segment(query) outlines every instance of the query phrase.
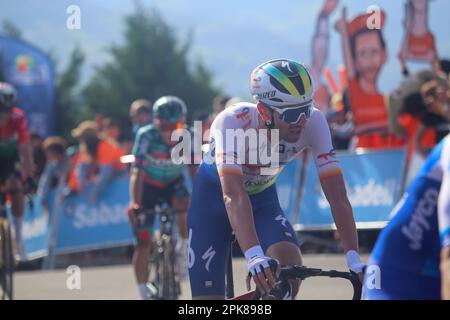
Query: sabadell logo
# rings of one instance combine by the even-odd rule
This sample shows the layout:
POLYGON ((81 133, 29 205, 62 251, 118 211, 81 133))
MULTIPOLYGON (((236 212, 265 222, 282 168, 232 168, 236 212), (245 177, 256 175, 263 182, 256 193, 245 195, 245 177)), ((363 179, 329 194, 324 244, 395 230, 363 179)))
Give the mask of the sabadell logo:
POLYGON ((18 55, 15 60, 16 70, 20 72, 21 73, 26 73, 32 70, 34 66, 34 61, 31 56, 27 55, 18 55))

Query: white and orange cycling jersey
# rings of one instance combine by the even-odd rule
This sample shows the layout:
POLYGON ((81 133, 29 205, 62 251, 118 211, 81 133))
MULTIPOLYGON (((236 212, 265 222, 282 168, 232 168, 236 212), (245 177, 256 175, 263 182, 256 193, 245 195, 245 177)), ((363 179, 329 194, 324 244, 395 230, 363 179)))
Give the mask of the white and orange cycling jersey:
POLYGON ((307 147, 311 150, 317 170, 321 179, 330 175, 341 174, 338 161, 332 145, 330 131, 325 117, 319 110, 314 108, 308 121, 303 129, 297 142, 291 143, 281 140, 274 144, 274 139, 267 141, 267 131, 260 128, 259 113, 255 104, 249 103, 239 103, 224 110, 215 118, 210 130, 210 145, 209 149, 202 162, 208 166, 208 172, 212 175, 217 177, 227 174, 243 175, 246 191, 251 195, 261 192, 276 182, 277 176, 288 162, 294 159, 307 147), (243 143, 243 137, 247 137, 247 143, 243 143), (272 149, 276 152, 267 152, 272 149))

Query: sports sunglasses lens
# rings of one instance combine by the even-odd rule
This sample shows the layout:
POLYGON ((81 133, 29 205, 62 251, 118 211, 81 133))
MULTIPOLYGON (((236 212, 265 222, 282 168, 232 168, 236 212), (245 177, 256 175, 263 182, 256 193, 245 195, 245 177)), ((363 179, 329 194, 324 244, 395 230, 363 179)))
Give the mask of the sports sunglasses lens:
POLYGON ((305 114, 306 119, 309 119, 310 110, 308 105, 303 107, 289 110, 284 111, 282 116, 282 120, 289 123, 297 123, 300 118, 302 114, 305 114))

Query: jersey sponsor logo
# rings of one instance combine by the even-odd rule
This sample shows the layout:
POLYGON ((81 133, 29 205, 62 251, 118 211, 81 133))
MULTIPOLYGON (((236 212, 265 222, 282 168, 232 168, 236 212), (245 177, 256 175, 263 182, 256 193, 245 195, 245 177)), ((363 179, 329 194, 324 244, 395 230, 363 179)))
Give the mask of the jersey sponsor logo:
POLYGON ((209 266, 212 260, 216 254, 216 252, 211 245, 207 250, 202 256, 202 259, 206 261, 205 265, 205 269, 209 272, 209 266))
POLYGON ((334 159, 336 158, 336 151, 335 153, 334 149, 331 149, 328 153, 324 153, 317 156, 317 159, 323 159, 327 161, 328 160, 331 158, 334 159))
POLYGON ((408 224, 402 227, 401 231, 404 236, 409 240, 409 247, 413 250, 422 250, 422 241, 424 237, 424 233, 432 228, 429 220, 431 216, 436 213, 436 209, 439 195, 439 191, 434 188, 430 188, 424 191, 423 198, 419 200, 418 204, 415 209, 408 224))
POLYGON ((256 89, 260 88, 259 82, 261 82, 262 78, 259 76, 253 76, 252 74, 251 80, 252 84, 251 82, 252 87, 256 89))
POLYGON ((188 242, 188 267, 190 270, 193 266, 195 262, 195 255, 194 250, 193 250, 191 245, 192 239, 192 232, 193 234, 192 228, 189 229, 188 242))
POLYGON ((241 119, 243 120, 249 118, 247 117, 249 113, 249 109, 250 108, 246 107, 244 108, 235 116, 237 119, 241 119))

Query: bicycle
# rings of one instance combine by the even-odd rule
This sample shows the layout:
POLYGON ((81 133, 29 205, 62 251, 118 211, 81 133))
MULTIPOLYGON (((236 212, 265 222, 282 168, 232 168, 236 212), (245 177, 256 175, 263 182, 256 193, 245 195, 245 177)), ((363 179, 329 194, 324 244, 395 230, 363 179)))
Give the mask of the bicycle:
MULTIPOLYGON (((226 295, 227 299, 234 300, 282 300, 291 297, 291 288, 289 280, 297 279, 304 280, 313 277, 320 277, 341 278, 347 280, 352 284, 353 292, 352 300, 360 300, 362 295, 362 285, 357 274, 352 272, 345 272, 333 270, 324 270, 317 268, 309 268, 305 266, 283 266, 275 284, 275 288, 267 295, 262 295, 257 289, 246 293, 235 298, 234 296, 232 269, 232 251, 230 251, 227 270, 226 295)), ((277 267, 275 259, 268 262, 274 274, 277 267)))
POLYGON ((13 277, 15 264, 16 264, 14 251, 14 243, 12 235, 12 228, 7 216, 6 205, 6 194, 5 190, 0 190, 0 260, 0 285, 2 289, 2 300, 13 300, 13 277))
POLYGON ((176 257, 175 246, 175 240, 173 235, 175 219, 178 211, 170 207, 167 203, 163 202, 155 206, 155 209, 143 211, 146 217, 143 221, 152 219, 158 215, 160 224, 158 234, 155 238, 149 261, 149 271, 153 271, 153 279, 146 284, 148 288, 152 299, 165 300, 177 300, 181 292, 178 265, 176 257))

